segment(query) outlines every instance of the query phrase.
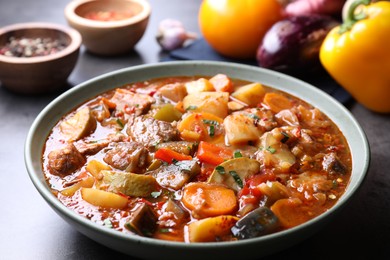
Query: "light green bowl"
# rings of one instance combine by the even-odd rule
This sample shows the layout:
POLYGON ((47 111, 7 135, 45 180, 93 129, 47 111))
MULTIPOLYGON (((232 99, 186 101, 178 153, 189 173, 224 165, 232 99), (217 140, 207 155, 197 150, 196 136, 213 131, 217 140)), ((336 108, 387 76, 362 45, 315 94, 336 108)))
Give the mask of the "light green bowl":
POLYGON ((370 153, 367 139, 360 125, 346 108, 337 101, 327 94, 315 87, 292 77, 283 74, 253 66, 230 63, 202 61, 180 61, 138 66, 116 71, 94 78, 71 89, 61 95, 49 104, 38 116, 32 125, 27 137, 25 145, 25 162, 30 178, 41 195, 54 210, 75 229, 99 243, 118 251, 141 258, 150 259, 164 258, 165 259, 215 259, 219 258, 228 259, 242 259, 244 251, 245 259, 253 259, 262 257, 282 250, 304 240, 320 229, 346 205, 362 184, 368 169, 370 158, 370 153), (352 173, 350 182, 345 193, 339 200, 336 205, 326 212, 308 222, 288 230, 252 239, 230 242, 206 243, 195 243, 189 244, 178 242, 165 241, 126 234, 98 225, 67 208, 53 195, 45 181, 42 168, 41 155, 45 141, 51 129, 61 117, 89 99, 101 93, 128 83, 169 76, 214 75, 218 73, 223 73, 233 78, 260 82, 266 85, 286 92, 300 98, 318 108, 336 123, 347 139, 352 155, 352 173))

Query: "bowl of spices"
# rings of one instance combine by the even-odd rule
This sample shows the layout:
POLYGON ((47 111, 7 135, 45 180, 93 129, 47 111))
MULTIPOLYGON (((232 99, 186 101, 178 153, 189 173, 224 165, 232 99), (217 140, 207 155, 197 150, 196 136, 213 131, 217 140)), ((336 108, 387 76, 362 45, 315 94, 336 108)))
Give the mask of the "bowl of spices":
POLYGON ((68 24, 79 32, 82 36, 82 42, 88 51, 95 54, 108 56, 121 54, 130 52, 143 36, 148 24, 151 11, 150 4, 145 0, 81 0, 79 1, 70 1, 64 11, 68 24))
POLYGON ((38 94, 50 92, 58 89, 66 85, 67 79, 73 70, 77 62, 81 43, 81 35, 75 30, 71 28, 57 24, 40 22, 34 22, 32 23, 20 23, 6 26, 0 29, 0 81, 2 86, 12 91, 23 94, 38 94))

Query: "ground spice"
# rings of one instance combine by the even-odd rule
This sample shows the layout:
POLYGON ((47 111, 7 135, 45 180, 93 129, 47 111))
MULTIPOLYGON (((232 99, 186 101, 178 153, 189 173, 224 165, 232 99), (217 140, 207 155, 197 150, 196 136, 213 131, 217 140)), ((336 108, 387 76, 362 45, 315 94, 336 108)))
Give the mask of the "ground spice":
POLYGON ((0 55, 12 57, 31 57, 44 56, 52 54, 58 52, 62 50, 66 47, 66 43, 56 39, 46 38, 39 38, 41 37, 34 38, 20 37, 22 38, 10 37, 6 45, 0 47, 0 55))

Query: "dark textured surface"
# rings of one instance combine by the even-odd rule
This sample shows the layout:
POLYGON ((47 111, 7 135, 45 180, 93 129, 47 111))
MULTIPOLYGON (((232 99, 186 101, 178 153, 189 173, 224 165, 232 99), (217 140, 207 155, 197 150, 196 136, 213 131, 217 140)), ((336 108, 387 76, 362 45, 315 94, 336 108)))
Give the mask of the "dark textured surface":
MULTIPOLYGON (((25 138, 31 124, 39 112, 60 93, 56 93, 40 96, 19 96, 8 91, 0 86, 0 164, 1 168, 0 195, 1 200, 0 221, 2 225, 0 236, 0 259, 133 259, 98 244, 76 231, 59 217, 43 200, 31 182, 24 167, 23 152, 25 138)), ((389 259, 390 247, 390 116, 372 113, 358 104, 351 102, 347 105, 367 134, 372 154, 371 166, 364 184, 348 206, 330 223, 318 233, 301 243, 284 251, 265 258, 268 259, 389 259)), ((153 8, 153 12, 148 30, 134 52, 120 57, 102 58, 87 53, 82 49, 78 64, 69 79, 69 87, 101 74, 121 68, 144 63, 155 63, 167 56, 162 54, 154 38, 158 23, 162 18, 179 18, 189 30, 198 32, 196 15, 200 0, 149 0, 153 8)), ((13 23, 32 21, 50 21, 66 24, 63 14, 63 9, 69 0, 15 0, 0 2, 0 27, 13 23)))

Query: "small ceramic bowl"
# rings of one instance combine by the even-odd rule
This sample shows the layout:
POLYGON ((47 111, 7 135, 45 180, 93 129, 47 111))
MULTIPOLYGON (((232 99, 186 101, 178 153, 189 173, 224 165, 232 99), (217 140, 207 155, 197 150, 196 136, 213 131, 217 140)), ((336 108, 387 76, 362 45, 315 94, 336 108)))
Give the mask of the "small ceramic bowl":
POLYGON ((26 94, 40 94, 57 90, 65 85, 68 77, 73 70, 77 62, 81 43, 81 35, 73 29, 58 24, 38 22, 14 24, 0 28, 0 79, 1 85, 8 89, 17 93, 26 94), (25 46, 25 41, 34 41, 25 46), (39 52, 44 49, 51 51, 44 52, 39 52), (11 42, 16 45, 10 46, 11 42), (34 55, 39 53, 36 57, 34 55))
POLYGON ((149 3, 145 0, 80 0, 78 1, 70 1, 65 10, 65 16, 70 26, 79 31, 82 36, 83 43, 89 52, 96 54, 101 55, 116 55, 125 53, 132 50, 142 37, 147 27, 151 10, 149 3))

